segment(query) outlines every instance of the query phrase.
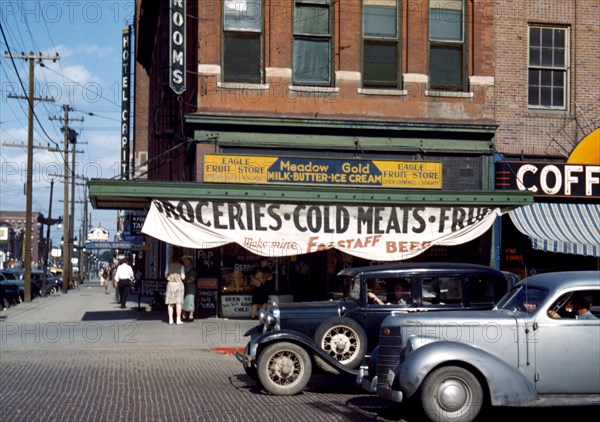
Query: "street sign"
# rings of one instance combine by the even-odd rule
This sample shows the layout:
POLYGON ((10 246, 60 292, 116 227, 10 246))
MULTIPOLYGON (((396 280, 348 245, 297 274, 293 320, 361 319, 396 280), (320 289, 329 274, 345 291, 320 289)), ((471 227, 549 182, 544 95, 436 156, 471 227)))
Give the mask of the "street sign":
POLYGON ((132 249, 132 242, 123 241, 119 242, 112 242, 95 241, 91 242, 85 242, 85 249, 132 249))

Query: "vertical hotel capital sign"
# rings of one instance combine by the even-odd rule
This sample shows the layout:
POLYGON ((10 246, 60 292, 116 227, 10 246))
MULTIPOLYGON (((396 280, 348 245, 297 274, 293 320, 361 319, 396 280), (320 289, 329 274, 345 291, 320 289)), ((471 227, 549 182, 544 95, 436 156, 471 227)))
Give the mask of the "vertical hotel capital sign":
POLYGON ((169 34, 169 85, 176 94, 182 94, 186 88, 186 60, 185 56, 186 22, 186 4, 185 0, 171 0, 169 34))
POLYGON ((131 33, 131 26, 128 25, 123 28, 122 35, 122 94, 121 98, 122 102, 121 121, 121 179, 129 179, 129 174, 130 150, 129 146, 130 142, 130 87, 131 33))

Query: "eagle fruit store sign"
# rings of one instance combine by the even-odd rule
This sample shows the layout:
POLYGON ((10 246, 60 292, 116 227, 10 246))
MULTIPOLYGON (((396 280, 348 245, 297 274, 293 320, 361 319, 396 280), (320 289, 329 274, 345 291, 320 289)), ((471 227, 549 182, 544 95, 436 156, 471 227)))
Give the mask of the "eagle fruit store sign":
POLYGON ((242 155, 204 154, 204 182, 220 183, 282 184, 301 185, 324 185, 364 187, 442 189, 442 162, 430 162, 379 160, 330 159, 299 157, 285 157, 242 155))
POLYGON ((281 257, 315 252, 333 248, 361 258, 384 261, 404 260, 418 255, 434 245, 447 246, 459 245, 479 237, 489 229, 502 210, 483 206, 451 206, 437 207, 415 206, 382 206, 266 203, 247 201, 222 202, 218 201, 175 201, 153 200, 142 230, 146 234, 165 242, 187 248, 204 249, 235 243, 260 256, 281 257))

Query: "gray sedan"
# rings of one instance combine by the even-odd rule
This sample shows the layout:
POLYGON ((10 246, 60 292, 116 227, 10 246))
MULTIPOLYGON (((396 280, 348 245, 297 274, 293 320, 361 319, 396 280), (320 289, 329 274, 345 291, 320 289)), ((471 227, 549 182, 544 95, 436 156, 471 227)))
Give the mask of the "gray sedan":
POLYGON ((398 402, 408 401, 420 403, 419 409, 429 420, 470 422, 490 405, 511 407, 593 405, 600 403, 600 300, 600 271, 574 271, 535 275, 519 282, 500 302, 493 311, 445 312, 397 315, 387 316, 380 329, 380 346, 375 355, 378 362, 374 365, 376 376, 370 383, 363 380, 363 386, 390 400, 398 402))

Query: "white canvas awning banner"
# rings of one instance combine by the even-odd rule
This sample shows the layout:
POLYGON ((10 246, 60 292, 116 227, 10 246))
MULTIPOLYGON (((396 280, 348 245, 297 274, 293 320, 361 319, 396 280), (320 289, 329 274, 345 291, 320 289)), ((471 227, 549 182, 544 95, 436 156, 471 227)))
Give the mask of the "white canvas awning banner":
POLYGON ((511 218, 517 229, 530 238, 534 249, 552 252, 600 257, 600 204, 564 203, 535 203, 530 205, 519 207, 509 212, 511 218))
POLYGON ((143 226, 143 233, 165 242, 187 248, 204 249, 235 243, 260 256, 280 257, 310 253, 333 248, 361 258, 382 261, 404 260, 418 255, 434 245, 455 246, 476 239, 487 231, 502 212, 499 208, 480 206, 450 206, 438 207, 416 206, 380 206, 287 204, 244 201, 221 202, 215 201, 174 201, 154 200, 143 226))

